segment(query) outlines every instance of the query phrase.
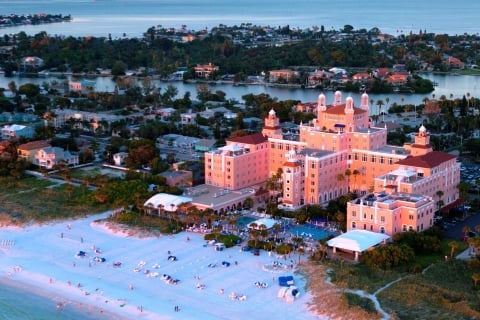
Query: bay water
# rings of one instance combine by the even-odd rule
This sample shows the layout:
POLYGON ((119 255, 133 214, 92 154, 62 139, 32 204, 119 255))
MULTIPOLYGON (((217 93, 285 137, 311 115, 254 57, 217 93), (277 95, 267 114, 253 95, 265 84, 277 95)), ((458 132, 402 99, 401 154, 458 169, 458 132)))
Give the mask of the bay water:
MULTIPOLYGON (((0 28, 0 35, 17 33, 23 31, 31 36, 45 30, 47 34, 80 37, 89 35, 103 37, 110 35, 114 38, 129 37, 140 37, 149 27, 158 26, 179 28, 183 25, 192 30, 208 29, 221 24, 230 26, 245 23, 274 27, 288 25, 292 28, 305 28, 323 25, 326 30, 333 29, 337 30, 348 24, 357 29, 363 28, 369 30, 376 26, 383 32, 396 35, 422 31, 454 35, 463 33, 476 34, 480 33, 480 20, 477 15, 480 10, 480 1, 464 0, 437 0, 433 2, 428 0, 370 0, 366 1, 350 0, 331 1, 327 0, 169 0, 0 0, 0 14, 32 14, 39 13, 72 15, 72 22, 4 28, 0 28)), ((54 319, 94 319, 95 317, 68 306, 59 311, 56 307, 56 302, 51 299, 29 293, 14 287, 2 285, 0 289, 0 320, 54 319)), ((434 93, 438 99, 442 95, 460 97, 468 92, 472 96, 478 96, 480 92, 480 77, 427 75, 426 77, 439 84, 434 93)), ((221 90, 227 92, 227 98, 239 99, 244 94, 266 92, 280 100, 295 99, 303 101, 315 101, 319 92, 304 90, 288 90, 255 86, 245 87, 222 86, 221 90)), ((390 102, 419 103, 427 95, 389 95, 390 102)), ((8 81, 41 83, 50 79, 7 78, 1 77, 0 87, 8 87, 8 81)), ((97 91, 109 91, 111 79, 97 79, 97 91)), ((181 83, 177 85, 180 94, 189 91, 195 94, 195 86, 181 83)), ((385 95, 374 95, 373 99, 386 99, 385 95)), ((165 83, 158 86, 166 87, 165 83)))

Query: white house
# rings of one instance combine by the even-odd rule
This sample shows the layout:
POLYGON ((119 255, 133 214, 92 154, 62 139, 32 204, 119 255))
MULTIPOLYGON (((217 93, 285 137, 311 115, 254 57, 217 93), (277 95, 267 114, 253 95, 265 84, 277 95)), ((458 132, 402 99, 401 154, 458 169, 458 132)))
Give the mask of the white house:
POLYGON ((1 132, 1 137, 4 141, 9 139, 22 137, 26 138, 30 138, 33 137, 34 131, 31 127, 22 125, 12 124, 14 125, 6 125, 2 127, 1 132))
POLYGON ((115 165, 120 166, 124 164, 125 163, 125 159, 128 157, 128 153, 126 152, 118 152, 120 153, 115 153, 113 156, 113 160, 115 164, 115 165))
POLYGON ((54 166, 59 164, 62 162, 69 166, 75 166, 79 164, 79 159, 78 155, 74 155, 70 152, 58 147, 47 147, 41 149, 35 154, 34 159, 34 164, 47 169, 53 169, 54 166))

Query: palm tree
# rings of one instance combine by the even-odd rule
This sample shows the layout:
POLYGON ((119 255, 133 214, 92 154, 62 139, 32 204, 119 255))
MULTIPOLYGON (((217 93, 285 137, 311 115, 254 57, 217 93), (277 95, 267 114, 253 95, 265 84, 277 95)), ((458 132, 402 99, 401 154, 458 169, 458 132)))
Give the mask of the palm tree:
POLYGON ((352 174, 354 177, 354 191, 356 190, 357 186, 357 177, 360 173, 360 171, 356 169, 354 170, 353 170, 352 174))
POLYGON ((469 238, 468 240, 468 244, 475 249, 475 256, 477 256, 479 255, 480 241, 480 237, 476 236, 477 237, 469 238))
POLYGON ((74 187, 72 184, 66 184, 65 186, 65 190, 68 196, 68 200, 71 200, 71 196, 75 188, 74 187))
POLYGON ((350 192, 350 177, 352 173, 350 169, 346 169, 344 174, 347 178, 348 192, 350 192))
POLYGON ((341 185, 343 185, 343 183, 345 180, 345 176, 342 174, 337 174, 336 179, 340 184, 341 185))
POLYGON ((463 232, 465 237, 467 237, 469 233, 470 231, 471 233, 471 228, 467 225, 462 228, 462 232, 463 232))
POLYGON ((378 107, 378 114, 381 115, 382 113, 381 108, 382 110, 382 107, 384 104, 383 100, 378 100, 376 104, 378 107))
POLYGON ((476 225, 475 228, 475 232, 476 230, 477 234, 480 234, 480 225, 476 225))
POLYGON ((301 257, 304 253, 305 255, 305 249, 302 247, 304 246, 300 247, 297 249, 298 255, 298 263, 300 263, 301 259, 301 257))
POLYGON ((458 243, 456 241, 452 241, 448 243, 448 247, 449 246, 451 250, 450 255, 451 258, 453 258, 455 251, 458 247, 458 243))
POLYGON ((163 216, 164 206, 163 204, 158 204, 158 213, 159 217, 162 217, 163 216))
POLYGON ((153 205, 152 203, 148 203, 146 210, 144 211, 146 214, 150 214, 152 213, 154 208, 153 209, 153 205))
POLYGON ((256 247, 257 246, 258 238, 260 234, 259 230, 258 229, 259 227, 257 223, 253 222, 249 224, 249 233, 251 237, 255 244, 254 246, 256 247))
POLYGON ((436 195, 437 195, 439 199, 437 203, 438 208, 439 212, 440 210, 443 205, 443 200, 441 198, 443 197, 444 193, 442 190, 438 190, 436 193, 436 195))
POLYGON ((480 274, 476 273, 475 272, 472 276, 472 280, 474 281, 474 285, 475 289, 478 282, 479 280, 480 282, 480 274))

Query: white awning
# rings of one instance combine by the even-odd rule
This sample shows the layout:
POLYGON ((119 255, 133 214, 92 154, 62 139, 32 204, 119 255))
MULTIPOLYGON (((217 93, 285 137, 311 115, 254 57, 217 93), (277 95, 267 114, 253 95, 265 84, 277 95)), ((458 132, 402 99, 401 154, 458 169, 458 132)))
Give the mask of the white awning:
POLYGON ((328 246, 351 251, 362 252, 372 247, 381 243, 390 238, 390 236, 382 233, 378 233, 372 232, 365 230, 351 230, 339 236, 327 241, 328 246))
POLYGON ((179 196, 163 193, 158 193, 147 200, 144 204, 145 208, 151 206, 156 209, 161 205, 163 210, 172 212, 177 210, 177 209, 181 204, 190 203, 193 199, 188 197, 179 196))

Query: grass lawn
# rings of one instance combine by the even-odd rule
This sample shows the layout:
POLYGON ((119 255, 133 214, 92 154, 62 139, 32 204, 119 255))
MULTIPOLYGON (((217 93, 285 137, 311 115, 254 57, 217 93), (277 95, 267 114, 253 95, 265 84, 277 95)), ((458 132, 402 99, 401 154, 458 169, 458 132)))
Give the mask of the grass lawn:
MULTIPOLYGON (((450 256, 451 250, 449 244, 452 240, 443 240, 441 244, 441 252, 429 255, 417 256, 414 262, 408 266, 399 267, 388 270, 372 269, 363 264, 353 265, 345 263, 341 264, 336 261, 327 262, 329 269, 334 270, 330 274, 334 283, 342 288, 359 289, 372 293, 391 282, 401 278, 401 280, 382 290, 377 296, 383 309, 401 319, 467 319, 480 318, 480 285, 475 289, 472 278, 473 273, 480 273, 480 262, 476 265, 470 264, 463 260, 449 259, 445 262, 445 256, 450 256), (418 273, 414 273, 415 268, 418 273), (425 271, 420 273, 420 269, 425 271)), ((468 248, 467 243, 457 242, 456 254, 468 248)))
POLYGON ((476 69, 464 69, 460 70, 455 70, 455 73, 457 73, 461 75, 480 75, 480 70, 476 69))
POLYGON ((19 180, 6 179, 0 179, 0 212, 2 212, 2 221, 5 221, 6 217, 10 217, 11 221, 15 223, 38 222, 45 222, 56 219, 66 219, 88 215, 93 213, 97 213, 110 209, 106 206, 103 206, 93 202, 89 196, 91 191, 81 187, 77 187, 69 184, 62 184, 56 185, 47 180, 34 178, 27 178, 19 180))
POLYGON ((474 288, 473 282, 471 277, 475 270, 469 267, 467 262, 453 259, 433 265, 423 274, 419 274, 411 275, 387 288, 377 296, 383 308, 387 311, 392 311, 401 319, 476 319, 480 318, 480 302, 479 298, 480 294, 479 288, 474 288))

